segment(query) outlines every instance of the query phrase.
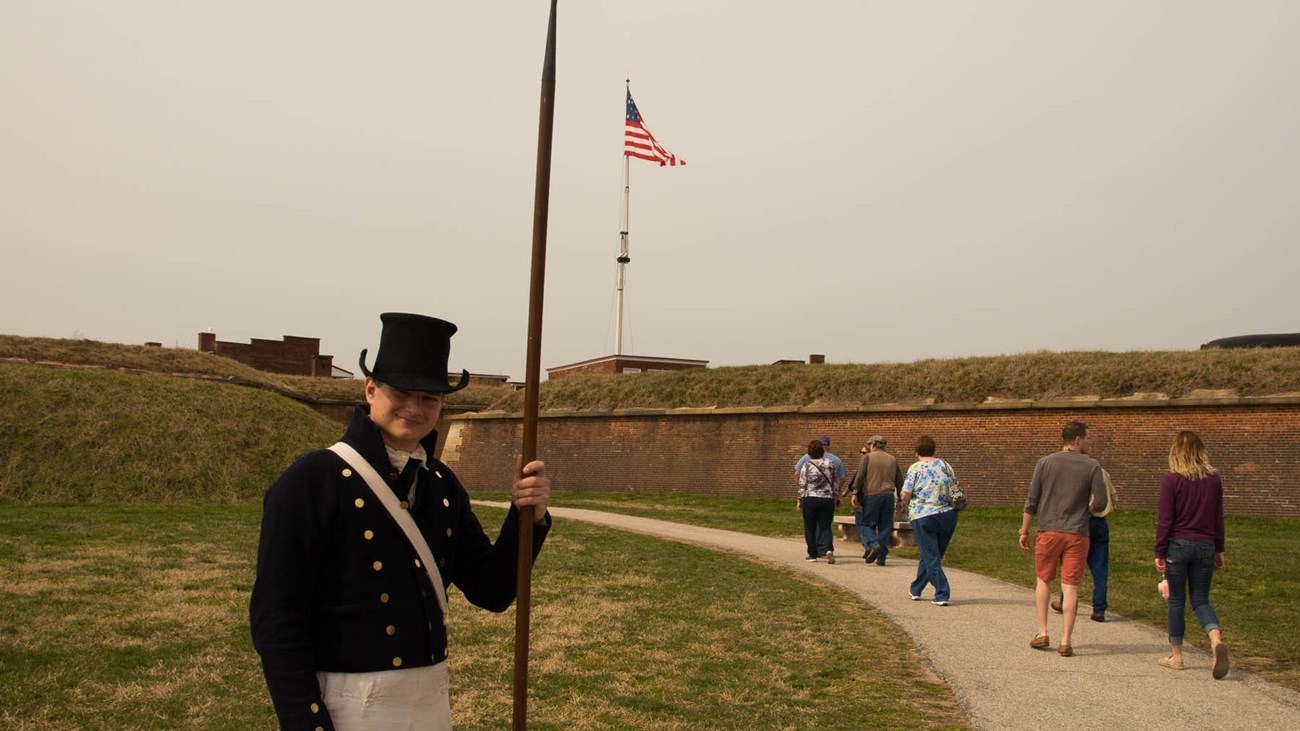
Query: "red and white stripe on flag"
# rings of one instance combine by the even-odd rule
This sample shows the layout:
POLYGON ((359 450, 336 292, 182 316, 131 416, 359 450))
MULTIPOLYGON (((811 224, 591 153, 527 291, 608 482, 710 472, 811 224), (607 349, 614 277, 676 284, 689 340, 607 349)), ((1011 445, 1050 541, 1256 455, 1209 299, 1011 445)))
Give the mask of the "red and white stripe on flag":
POLYGON ((642 118, 630 94, 630 89, 627 94, 627 110, 625 128, 624 155, 627 156, 658 163, 662 166, 684 166, 686 162, 661 146, 645 126, 642 118))

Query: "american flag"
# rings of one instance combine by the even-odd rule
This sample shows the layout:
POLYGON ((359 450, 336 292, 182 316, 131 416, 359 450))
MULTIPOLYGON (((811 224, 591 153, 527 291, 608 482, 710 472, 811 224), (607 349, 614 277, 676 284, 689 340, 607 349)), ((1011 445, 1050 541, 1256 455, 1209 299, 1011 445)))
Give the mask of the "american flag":
POLYGON ((645 126, 644 121, 630 93, 630 88, 627 93, 625 135, 624 155, 648 161, 657 162, 662 166, 684 166, 686 162, 663 148, 645 126))

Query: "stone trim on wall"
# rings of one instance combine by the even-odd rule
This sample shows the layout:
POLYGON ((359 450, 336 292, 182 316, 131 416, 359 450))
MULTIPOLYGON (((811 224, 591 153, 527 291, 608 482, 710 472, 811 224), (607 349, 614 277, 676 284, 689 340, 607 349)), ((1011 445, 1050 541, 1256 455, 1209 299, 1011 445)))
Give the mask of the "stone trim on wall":
MULTIPOLYGON (((701 407, 657 408, 630 408, 603 410, 554 409, 539 413, 539 418, 606 418, 622 416, 672 415, 685 416, 707 414, 720 415, 743 414, 782 414, 885 413, 931 411, 987 411, 1035 409, 1138 408, 1165 407, 1221 407, 1263 405, 1300 405, 1300 394, 1257 396, 1186 397, 1172 398, 1160 394, 1107 399, 1096 396, 1085 396, 1051 400, 992 399, 977 403, 937 403, 931 402, 838 406, 701 407)), ((462 413, 457 418, 472 420, 520 420, 521 414, 500 411, 462 413)))

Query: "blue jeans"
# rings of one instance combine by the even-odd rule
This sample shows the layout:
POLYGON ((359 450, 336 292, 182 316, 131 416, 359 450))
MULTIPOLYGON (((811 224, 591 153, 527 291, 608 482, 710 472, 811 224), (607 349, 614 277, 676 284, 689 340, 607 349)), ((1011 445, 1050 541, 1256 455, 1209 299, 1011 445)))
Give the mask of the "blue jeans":
POLYGON ((855 522, 865 551, 870 551, 873 546, 879 546, 879 553, 876 559, 876 563, 883 564, 888 553, 889 542, 893 527, 893 517, 895 506, 895 493, 890 492, 866 495, 859 507, 854 509, 855 522))
POLYGON ((1166 575, 1169 585, 1170 595, 1167 601, 1168 609, 1168 636, 1170 645, 1182 645, 1185 631, 1185 604, 1189 596, 1192 609, 1204 631, 1208 632, 1220 628, 1217 616, 1208 600, 1214 569, 1215 553, 1213 544, 1173 538, 1169 543, 1166 554, 1166 575))
MULTIPOLYGON (((1086 560, 1088 569, 1093 581, 1092 613, 1104 613, 1108 607, 1107 594, 1109 547, 1109 531, 1107 518, 1090 517, 1089 530, 1090 545, 1086 560)), ((1062 605, 1064 601, 1063 594, 1060 598, 1062 605)))
POLYGON ((819 557, 833 550, 831 529, 835 508, 835 498, 804 497, 802 501, 802 512, 804 527, 804 534, 809 557, 819 557))
POLYGON ((934 601, 948 601, 950 597, 950 586, 941 565, 941 560, 955 531, 958 521, 958 512, 953 509, 912 520, 913 535, 920 552, 916 577, 910 587, 910 594, 918 597, 927 584, 933 585, 935 589, 934 601))

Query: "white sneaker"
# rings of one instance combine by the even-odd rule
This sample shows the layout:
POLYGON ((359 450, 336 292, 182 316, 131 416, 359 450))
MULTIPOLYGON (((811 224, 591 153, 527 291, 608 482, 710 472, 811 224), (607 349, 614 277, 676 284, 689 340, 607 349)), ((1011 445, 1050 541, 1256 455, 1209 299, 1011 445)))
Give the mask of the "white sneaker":
POLYGON ((922 598, 918 595, 910 594, 909 592, 910 599, 913 601, 920 601, 921 599, 922 598))
POLYGON ((836 561, 833 552, 828 552, 826 555, 827 563, 833 565, 836 561))
POLYGON ((948 606, 950 602, 941 600, 935 600, 930 603, 936 606, 948 606))

